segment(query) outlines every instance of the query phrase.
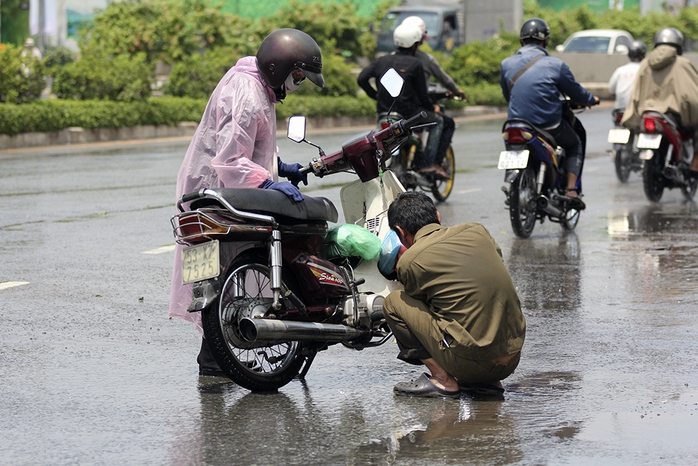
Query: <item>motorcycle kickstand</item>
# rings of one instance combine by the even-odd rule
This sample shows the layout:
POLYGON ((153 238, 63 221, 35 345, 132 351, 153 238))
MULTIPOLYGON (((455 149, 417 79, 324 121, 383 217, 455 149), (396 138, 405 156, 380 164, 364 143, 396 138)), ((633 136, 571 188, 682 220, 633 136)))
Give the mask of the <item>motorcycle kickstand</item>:
POLYGON ((305 361, 303 365, 301 370, 297 376, 299 380, 304 381, 307 374, 317 354, 317 351, 313 351, 311 354, 305 357, 305 361))

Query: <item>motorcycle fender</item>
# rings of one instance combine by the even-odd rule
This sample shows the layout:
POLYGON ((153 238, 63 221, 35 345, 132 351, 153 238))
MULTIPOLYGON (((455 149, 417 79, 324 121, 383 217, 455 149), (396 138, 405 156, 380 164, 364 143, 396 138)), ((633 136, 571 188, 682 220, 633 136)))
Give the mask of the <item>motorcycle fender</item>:
POLYGON ((519 174, 520 170, 511 170, 511 169, 505 171, 505 175, 504 180, 505 182, 509 183, 513 182, 518 174, 519 174))
POLYGON ((642 160, 650 160, 653 158, 655 151, 651 150, 640 150, 639 154, 639 158, 642 160))
POLYGON ((193 293, 192 301, 187 310, 189 312, 199 312, 206 309, 217 300, 220 295, 222 287, 221 281, 217 278, 194 283, 192 291, 193 293))

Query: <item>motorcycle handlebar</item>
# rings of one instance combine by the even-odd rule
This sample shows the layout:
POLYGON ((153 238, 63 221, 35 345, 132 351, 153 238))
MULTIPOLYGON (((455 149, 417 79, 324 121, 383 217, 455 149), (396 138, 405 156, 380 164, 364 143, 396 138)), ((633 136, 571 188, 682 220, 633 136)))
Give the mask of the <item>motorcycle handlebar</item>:
POLYGON ((403 125, 406 131, 409 131, 428 116, 426 111, 422 111, 410 118, 404 121, 403 125))

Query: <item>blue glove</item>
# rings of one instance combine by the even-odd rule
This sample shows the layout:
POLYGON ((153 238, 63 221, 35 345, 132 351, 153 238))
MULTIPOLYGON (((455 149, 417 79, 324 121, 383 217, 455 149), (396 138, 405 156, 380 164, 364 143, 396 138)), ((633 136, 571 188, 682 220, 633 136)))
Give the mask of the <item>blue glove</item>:
POLYGON ((303 201, 304 198, 297 186, 296 186, 289 182, 273 182, 272 180, 266 179, 258 188, 267 189, 273 189, 282 192, 292 199, 297 202, 303 201))
POLYGON ((307 187, 307 174, 302 173, 300 169, 304 167, 299 163, 289 164, 284 163, 278 156, 278 172, 279 176, 285 177, 291 181, 293 185, 297 186, 302 181, 307 187))

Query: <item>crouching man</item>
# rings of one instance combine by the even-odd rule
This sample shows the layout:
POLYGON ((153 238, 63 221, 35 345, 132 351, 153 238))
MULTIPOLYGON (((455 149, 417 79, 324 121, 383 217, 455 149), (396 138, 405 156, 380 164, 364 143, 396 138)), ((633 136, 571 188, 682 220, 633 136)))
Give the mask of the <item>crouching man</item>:
POLYGON ((505 392, 500 381, 513 373, 519 362, 521 349, 524 342, 526 322, 512 280, 504 265, 499 246, 483 226, 474 222, 448 227, 441 226, 440 214, 429 197, 422 192, 407 192, 400 195, 389 207, 388 218, 391 229, 395 230, 406 249, 396 264, 397 279, 404 285, 404 291, 395 291, 386 298, 383 311, 388 324, 395 336, 400 350, 398 358, 411 364, 424 365, 430 371, 414 381, 397 383, 393 391, 398 395, 430 397, 459 396, 461 389, 468 392, 483 390, 489 394, 505 392))

